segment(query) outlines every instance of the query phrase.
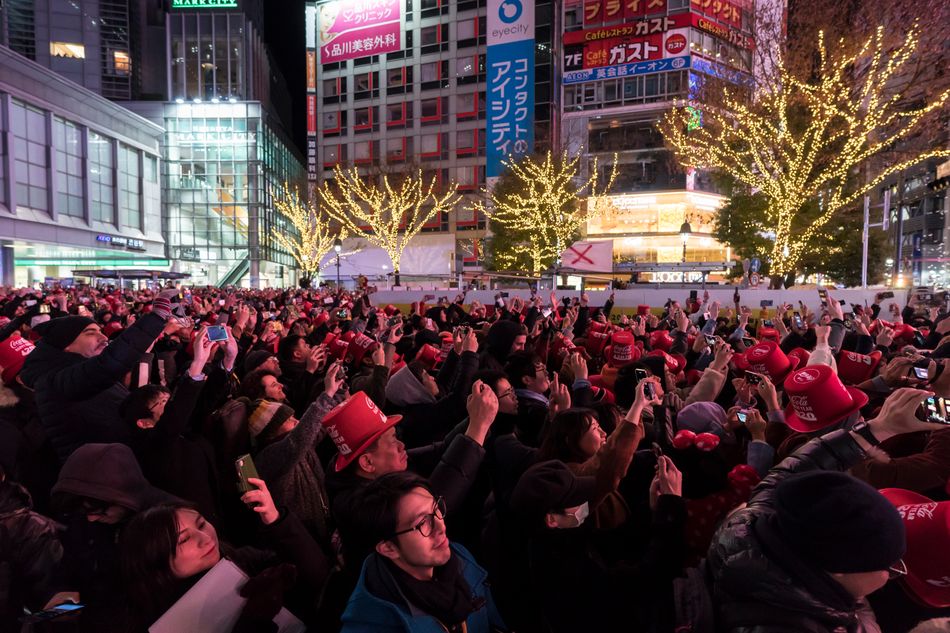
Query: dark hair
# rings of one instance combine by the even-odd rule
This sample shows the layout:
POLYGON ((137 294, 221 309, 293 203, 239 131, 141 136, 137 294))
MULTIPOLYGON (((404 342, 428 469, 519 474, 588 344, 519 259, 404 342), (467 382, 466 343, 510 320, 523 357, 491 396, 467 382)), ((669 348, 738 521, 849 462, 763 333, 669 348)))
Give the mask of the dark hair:
POLYGON ((151 417, 150 403, 152 403, 161 395, 170 393, 169 389, 160 385, 146 384, 132 391, 123 401, 119 407, 119 413, 122 420, 126 423, 135 427, 137 420, 151 417))
POLYGON ((641 369, 649 371, 647 367, 638 361, 619 368, 614 385, 614 393, 617 406, 625 410, 631 407, 636 397, 636 389, 637 379, 635 375, 635 369, 641 369))
POLYGON ((535 365, 544 364, 533 352, 523 351, 509 355, 505 367, 505 372, 515 389, 524 388, 523 377, 536 377, 537 370, 535 365))
POLYGON ((421 384, 425 384, 423 381, 423 375, 427 372, 425 364, 419 360, 413 360, 406 365, 409 370, 418 381, 421 384))
POLYGON ((624 417, 624 413, 616 404, 605 401, 595 403, 590 407, 594 412, 602 429, 606 432, 608 436, 612 434, 621 423, 624 417))
POLYGON ((175 502, 155 506, 138 513, 122 530, 119 541, 120 557, 131 619, 147 627, 178 600, 191 585, 187 579, 176 578, 171 569, 171 562, 177 551, 179 527, 176 516, 178 510, 198 511, 195 506, 186 502, 175 502))
POLYGON ((503 379, 508 380, 508 376, 502 371, 490 369, 485 369, 476 373, 473 377, 473 382, 480 380, 487 385, 498 395, 497 385, 499 381, 503 379))
POLYGON ((279 342, 277 355, 280 362, 288 362, 292 361, 293 352, 296 350, 301 340, 305 340, 304 336, 296 334, 290 334, 279 342))
POLYGON ((416 474, 408 471, 389 473, 373 480, 367 485, 358 490, 354 497, 348 519, 352 523, 340 527, 347 528, 352 538, 348 539, 346 556, 348 565, 352 559, 358 567, 365 557, 372 553, 377 543, 391 538, 398 528, 398 510, 400 501, 414 489, 421 488, 436 496, 427 480, 416 474))
POLYGON ((557 414, 548 426, 540 448, 537 455, 537 461, 559 460, 565 463, 580 463, 585 461, 590 457, 582 452, 579 447, 580 440, 591 427, 591 419, 597 419, 596 411, 586 408, 571 408, 557 414))
POLYGON ((263 378, 270 375, 276 379, 277 375, 272 371, 262 368, 258 368, 246 375, 241 382, 238 391, 238 396, 246 397, 253 402, 253 401, 266 398, 263 382, 263 378))

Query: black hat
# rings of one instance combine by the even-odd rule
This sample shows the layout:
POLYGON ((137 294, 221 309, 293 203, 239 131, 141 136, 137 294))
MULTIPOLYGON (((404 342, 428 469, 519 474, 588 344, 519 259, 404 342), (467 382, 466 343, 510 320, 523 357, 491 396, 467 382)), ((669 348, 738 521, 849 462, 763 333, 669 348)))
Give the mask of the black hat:
POLYGON ((73 342, 83 331, 87 327, 96 323, 93 319, 81 316, 68 316, 53 319, 37 326, 35 330, 44 343, 62 351, 73 342))
POLYGON ((892 504, 872 486, 848 474, 840 472, 817 471, 793 475, 779 483, 775 491, 775 514, 770 519, 770 524, 794 553, 817 568, 830 573, 854 573, 886 570, 901 558, 905 550, 905 530, 900 516, 892 504))
POLYGON ((568 508, 573 508, 591 500, 596 492, 596 481, 594 477, 577 476, 560 460, 549 460, 534 465, 525 472, 518 481, 511 498, 511 507, 517 513, 533 518, 552 512, 560 512, 568 508))
POLYGON ((245 375, 257 369, 273 355, 272 353, 265 350, 254 350, 247 354, 244 361, 244 367, 245 375))

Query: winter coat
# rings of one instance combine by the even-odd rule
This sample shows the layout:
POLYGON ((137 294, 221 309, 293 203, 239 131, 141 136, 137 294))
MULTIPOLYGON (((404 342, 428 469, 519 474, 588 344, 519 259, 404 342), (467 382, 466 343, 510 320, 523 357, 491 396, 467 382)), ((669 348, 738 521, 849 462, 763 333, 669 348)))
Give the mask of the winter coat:
POLYGON ((871 458, 857 464, 851 470, 852 474, 878 489, 887 488, 901 488, 915 491, 924 494, 937 490, 943 490, 950 476, 950 429, 943 429, 927 433, 906 434, 894 437, 882 444, 881 449, 892 457, 886 462, 871 458))
POLYGON ((97 356, 90 358, 58 349, 39 340, 35 349, 26 360, 19 376, 27 386, 33 388, 41 421, 60 460, 64 461, 78 447, 87 443, 132 443, 132 429, 121 420, 119 406, 129 394, 127 387, 119 381, 138 364, 142 355, 164 328, 165 320, 153 313, 148 313, 119 335, 97 356))
POLYGON ((472 379, 478 367, 478 355, 473 352, 464 352, 459 358, 445 395, 438 399, 429 393, 407 367, 402 368, 390 378, 386 388, 387 413, 400 414, 404 417, 397 428, 397 433, 409 449, 441 440, 451 428, 467 416, 466 403, 471 390, 472 379))
POLYGON ((296 427, 284 436, 258 450, 254 455, 254 460, 260 474, 267 483, 276 502, 287 506, 298 516, 317 541, 327 552, 331 551, 331 528, 324 472, 315 448, 327 434, 321 423, 323 418, 332 408, 345 399, 343 391, 331 398, 325 393, 309 406, 296 427))
MULTIPOLYGON (((383 566, 373 566, 368 559, 364 564, 359 580, 343 615, 342 633, 399 633, 445 633, 445 627, 434 618, 407 601, 398 604, 378 598, 367 589, 367 575, 370 569, 378 569, 383 566)), ((496 609, 487 582, 487 574, 463 546, 451 544, 453 555, 459 557, 463 567, 463 574, 475 597, 485 600, 484 606, 470 614, 465 623, 467 633, 489 633, 494 630, 505 630, 505 625, 496 609)))
POLYGON ((21 486, 10 481, 0 482, 0 633, 19 631, 18 617, 22 615, 24 605, 32 611, 41 610, 46 602, 62 588, 57 585, 57 569, 64 552, 58 535, 63 526, 33 511, 29 493, 21 486))
POLYGON ((193 408, 203 392, 205 381, 195 381, 186 375, 179 380, 161 418, 152 429, 136 429, 133 447, 147 479, 154 485, 170 493, 195 503, 203 516, 213 524, 220 524, 222 517, 218 476, 213 447, 205 438, 192 432, 187 428, 193 408))
POLYGON ((840 430, 811 441, 775 467, 755 489, 747 506, 729 517, 714 537, 707 560, 713 585, 720 629, 730 633, 867 633, 879 631, 873 614, 864 602, 857 602, 824 572, 806 569, 799 560, 776 561, 776 548, 763 545, 764 532, 756 527, 774 513, 775 488, 783 480, 794 474, 817 470, 846 470, 864 457, 863 452, 847 431, 840 430), (793 566, 800 567, 794 573, 788 570, 793 566))

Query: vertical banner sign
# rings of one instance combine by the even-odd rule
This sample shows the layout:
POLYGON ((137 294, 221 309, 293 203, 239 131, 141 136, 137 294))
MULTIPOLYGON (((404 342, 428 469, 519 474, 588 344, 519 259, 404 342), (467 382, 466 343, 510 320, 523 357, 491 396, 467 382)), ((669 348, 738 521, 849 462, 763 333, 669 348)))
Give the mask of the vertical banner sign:
POLYGON ((534 140, 535 26, 534 0, 488 0, 487 15, 487 125, 486 150, 487 156, 486 179, 498 178, 503 169, 502 160, 516 158, 532 153, 534 140))
POLYGON ((320 5, 319 9, 317 38, 321 65, 330 63, 402 50, 403 17, 402 12, 403 0, 334 0, 320 5))
POLYGON ((306 53, 307 92, 316 92, 316 50, 308 50, 306 53))
POLYGON ((307 165, 308 181, 315 183, 318 177, 317 158, 316 123, 316 61, 317 11, 315 2, 307 2, 305 9, 306 68, 307 96, 307 165))

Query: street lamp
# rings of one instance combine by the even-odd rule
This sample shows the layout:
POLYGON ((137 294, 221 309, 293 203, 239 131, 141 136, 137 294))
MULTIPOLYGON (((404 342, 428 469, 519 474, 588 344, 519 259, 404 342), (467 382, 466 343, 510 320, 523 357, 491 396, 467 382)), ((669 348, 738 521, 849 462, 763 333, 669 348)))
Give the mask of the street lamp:
POLYGON ((682 257, 682 263, 686 263, 686 253, 687 243, 692 232, 691 226, 687 221, 682 224, 679 232, 682 242, 683 246, 682 257))
POLYGON ((336 254, 337 285, 338 289, 340 286, 340 256, 342 248, 342 243, 340 239, 336 238, 334 242, 333 248, 336 254))

